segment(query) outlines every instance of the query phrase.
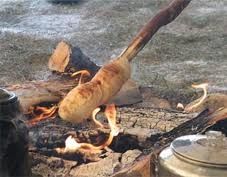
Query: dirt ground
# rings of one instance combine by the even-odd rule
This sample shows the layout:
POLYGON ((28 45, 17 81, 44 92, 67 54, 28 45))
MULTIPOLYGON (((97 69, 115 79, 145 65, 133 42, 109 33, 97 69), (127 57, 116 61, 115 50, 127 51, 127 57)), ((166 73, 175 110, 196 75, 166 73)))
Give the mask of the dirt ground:
MULTIPOLYGON (((57 4, 42 0, 31 1, 29 0, 4 0, 0 2, 0 38, 1 42, 0 47, 0 85, 24 82, 25 80, 46 79, 50 73, 46 66, 49 57, 53 49, 59 40, 65 40, 79 47, 98 64, 102 64, 121 53, 121 52, 141 27, 150 18, 162 7, 170 0, 81 0, 76 3, 57 4)), ((227 55, 227 1, 223 0, 193 0, 183 12, 173 23, 161 29, 152 40, 145 48, 135 59, 132 64, 132 77, 139 85, 152 87, 155 92, 166 97, 174 97, 177 95, 182 98, 191 96, 194 91, 190 87, 191 83, 209 82, 211 91, 227 91, 227 63, 226 59, 227 55)))

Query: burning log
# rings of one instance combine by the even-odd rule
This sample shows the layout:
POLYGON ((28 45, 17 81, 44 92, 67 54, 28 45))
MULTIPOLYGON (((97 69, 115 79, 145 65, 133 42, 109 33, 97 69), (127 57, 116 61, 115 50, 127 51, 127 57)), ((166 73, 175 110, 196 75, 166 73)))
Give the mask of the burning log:
MULTIPOLYGON (((61 149, 61 148, 56 149, 58 153, 63 153, 63 154, 68 152, 73 153, 79 150, 81 150, 91 152, 101 152, 101 150, 105 148, 111 144, 113 140, 113 138, 119 134, 119 129, 116 125, 116 110, 114 105, 108 105, 105 112, 106 117, 107 117, 110 128, 110 133, 108 138, 105 142, 98 146, 95 146, 91 144, 87 143, 79 143, 71 136, 68 137, 65 142, 65 148, 61 149)), ((98 124, 104 127, 101 123, 98 124)), ((97 119, 96 122, 98 122, 97 119)), ((97 114, 97 111, 96 112, 97 114)))
POLYGON ((193 85, 194 88, 202 88, 204 92, 203 96, 200 98, 188 104, 184 109, 185 112, 190 112, 188 113, 197 112, 202 112, 206 110, 208 110, 213 119, 210 120, 210 124, 213 124, 217 122, 225 119, 227 115, 227 95, 219 93, 207 94, 207 90, 208 84, 202 84, 198 85, 193 85))

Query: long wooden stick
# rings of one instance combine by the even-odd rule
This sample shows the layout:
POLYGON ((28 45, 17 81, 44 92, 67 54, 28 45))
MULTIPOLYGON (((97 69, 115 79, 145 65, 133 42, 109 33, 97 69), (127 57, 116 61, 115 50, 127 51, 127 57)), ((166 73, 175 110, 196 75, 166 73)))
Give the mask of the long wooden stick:
POLYGON ((131 42, 127 48, 122 52, 121 56, 122 58, 126 58, 130 61, 136 56, 139 51, 143 49, 143 48, 152 37, 162 26, 166 25, 174 20, 183 10, 189 4, 191 0, 175 0, 167 6, 167 7, 163 9, 155 16, 145 25, 131 42))

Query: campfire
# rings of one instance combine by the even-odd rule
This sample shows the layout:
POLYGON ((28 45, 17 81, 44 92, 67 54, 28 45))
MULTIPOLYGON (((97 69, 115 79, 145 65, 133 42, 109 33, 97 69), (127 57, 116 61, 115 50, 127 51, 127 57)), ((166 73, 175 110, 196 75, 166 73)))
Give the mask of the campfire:
POLYGON ((32 172, 37 175, 50 176, 56 175, 61 176, 108 176, 117 177, 138 176, 147 177, 154 176, 156 167, 157 156, 163 148, 167 146, 176 138, 183 135, 199 133, 203 133, 211 129, 220 129, 226 124, 225 120, 227 113, 227 96, 223 94, 207 94, 208 83, 191 85, 196 89, 202 89, 204 93, 201 97, 185 106, 181 103, 172 103, 172 109, 164 109, 160 106, 155 108, 138 106, 146 95, 130 78, 131 71, 130 62, 160 28, 174 20, 190 2, 190 0, 175 0, 163 9, 144 26, 128 46, 118 57, 101 67, 97 65, 77 47, 74 47, 62 40, 57 46, 49 60, 48 66, 52 73, 51 77, 46 80, 28 82, 21 85, 12 85, 4 87, 10 91, 16 93, 20 101, 22 112, 26 117, 24 121, 28 128, 30 141, 29 152, 32 159, 32 172))

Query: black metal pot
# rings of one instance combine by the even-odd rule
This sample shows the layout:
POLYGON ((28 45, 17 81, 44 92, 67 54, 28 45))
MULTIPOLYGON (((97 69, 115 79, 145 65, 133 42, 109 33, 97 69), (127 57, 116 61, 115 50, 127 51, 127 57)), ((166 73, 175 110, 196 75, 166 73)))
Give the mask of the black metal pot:
POLYGON ((26 126, 22 120, 22 116, 18 99, 16 95, 3 89, 0 89, 0 177, 17 176, 30 176, 30 170, 28 150, 28 130, 26 126))

